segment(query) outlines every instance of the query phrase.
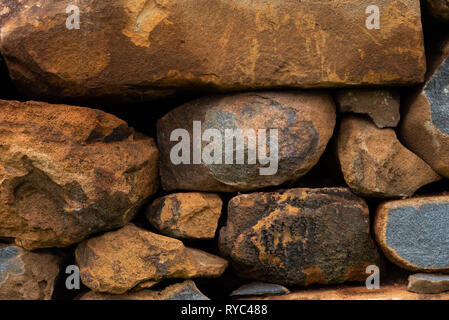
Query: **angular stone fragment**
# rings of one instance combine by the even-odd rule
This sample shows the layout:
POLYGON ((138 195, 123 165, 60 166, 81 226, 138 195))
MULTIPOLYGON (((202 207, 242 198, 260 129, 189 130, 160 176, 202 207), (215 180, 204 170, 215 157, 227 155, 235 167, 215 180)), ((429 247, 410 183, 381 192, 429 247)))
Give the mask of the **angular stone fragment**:
POLYGON ((231 296, 237 297, 238 296, 264 296, 281 295, 288 294, 291 292, 283 286, 277 284, 273 284, 260 282, 252 282, 254 283, 247 284, 242 286, 231 293, 231 296))
POLYGON ((287 285, 307 285, 315 283, 327 284, 340 283, 347 281, 366 281, 366 267, 370 265, 379 265, 379 253, 369 233, 369 211, 365 202, 354 195, 346 188, 324 188, 322 189, 294 189, 276 192, 245 194, 234 197, 229 203, 227 225, 220 230, 219 248, 222 254, 231 258, 239 275, 253 279, 287 285))
POLYGON ((308 172, 318 161, 332 135, 335 122, 335 105, 327 93, 313 92, 292 93, 264 92, 262 93, 248 93, 199 99, 181 106, 170 112, 158 121, 158 143, 161 153, 160 169, 162 185, 165 190, 191 190, 228 192, 253 190, 296 180, 308 172), (242 136, 238 139, 225 139, 240 131, 242 136), (187 130, 184 134, 179 129, 187 130), (198 129, 194 129, 194 121, 198 129), (181 138, 181 133, 187 136, 181 138), (180 148, 185 145, 187 149, 180 148))
POLYGON ((146 290, 118 295, 115 295, 91 291, 81 296, 79 300, 211 300, 201 293, 192 280, 187 280, 183 282, 171 285, 160 291, 152 290, 146 290))
POLYGON ((400 119, 400 96, 397 91, 389 89, 344 89, 337 91, 336 98, 340 113, 341 112, 351 112, 359 114, 367 114, 379 128, 392 127, 396 127, 400 119))
POLYGON ((436 294, 444 292, 449 291, 449 275, 427 274, 417 274, 409 276, 408 290, 412 292, 428 294, 436 294))
POLYGON ((54 288, 54 283, 59 271, 60 258, 53 254, 41 252, 37 253, 27 251, 17 246, 13 245, 0 244, 0 300, 51 300, 54 288))
POLYGON ((436 43, 429 65, 428 79, 425 85, 416 93, 411 95, 406 101, 404 111, 403 120, 400 127, 400 138, 408 148, 414 152, 427 162, 435 171, 446 178, 449 178, 449 37, 436 43))
POLYGON ((373 22, 373 11, 366 12, 373 4, 372 0, 323 1, 309 0, 260 1, 160 0, 120 0, 100 1, 86 0, 77 4, 80 15, 80 29, 74 28, 74 21, 66 11, 67 7, 74 4, 72 0, 42 2, 24 0, 2 2, 0 9, 0 23, 2 38, 0 48, 6 60, 13 79, 20 90, 33 98, 66 99, 122 99, 138 101, 170 94, 181 88, 213 88, 219 90, 244 90, 279 87, 332 87, 337 86, 407 84, 422 82, 425 71, 425 62, 419 0, 384 0, 378 4, 380 19, 379 28, 371 29, 373 22))
POLYGON ((147 210, 147 218, 152 225, 165 235, 177 238, 196 239, 210 239, 214 238, 219 220, 222 210, 222 200, 218 195, 205 193, 179 193, 173 194, 156 199, 147 210))
POLYGON ((449 1, 447 0, 424 0, 425 7, 425 12, 436 21, 441 22, 449 22, 449 1))
POLYGON ((368 120, 350 116, 342 120, 337 143, 338 159, 346 182, 353 192, 361 196, 370 197, 380 197, 384 198, 391 197, 411 196, 418 189, 422 186, 442 179, 423 160, 403 146, 397 138, 393 129, 380 129, 368 120))
POLYGON ((124 226, 135 214, 140 205, 157 190, 158 182, 157 166, 158 151, 153 140, 138 134, 123 121, 102 111, 65 105, 55 105, 37 102, 0 101, 0 237, 10 237, 15 238, 16 243, 27 249, 50 247, 63 247, 81 241, 91 234, 124 226))
POLYGON ((93 291, 121 294, 131 289, 140 283, 149 281, 158 281, 169 278, 178 278, 187 279, 195 277, 219 277, 227 267, 227 261, 218 257, 199 250, 185 247, 181 241, 153 233, 137 227, 131 223, 120 229, 82 242, 77 248, 75 253, 77 262, 80 268, 82 282, 93 291))
POLYGON ((449 272, 449 196, 435 196, 392 201, 384 203, 377 210, 374 229, 377 241, 387 257, 401 268, 416 272, 449 272))

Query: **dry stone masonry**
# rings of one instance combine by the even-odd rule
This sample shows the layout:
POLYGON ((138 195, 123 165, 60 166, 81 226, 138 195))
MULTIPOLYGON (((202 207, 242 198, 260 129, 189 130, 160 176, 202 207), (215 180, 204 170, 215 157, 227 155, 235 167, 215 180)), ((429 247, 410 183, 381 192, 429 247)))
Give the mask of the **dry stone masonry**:
POLYGON ((445 0, 276 0, 268 1, 148 0, 72 1, 0 0, 0 300, 205 300, 214 299, 335 300, 428 300, 449 299, 449 1, 445 0))

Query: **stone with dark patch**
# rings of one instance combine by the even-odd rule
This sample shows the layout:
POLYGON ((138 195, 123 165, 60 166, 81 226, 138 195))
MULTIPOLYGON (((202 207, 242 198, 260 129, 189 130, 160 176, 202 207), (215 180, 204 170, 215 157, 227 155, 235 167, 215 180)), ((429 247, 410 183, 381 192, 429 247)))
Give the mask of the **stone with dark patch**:
POLYGON ((436 294, 444 292, 449 291, 449 275, 433 274, 414 274, 409 277, 409 281, 407 289, 412 292, 427 294, 436 294))
POLYGON ((275 192, 245 194, 234 197, 229 203, 227 225, 220 230, 219 246, 222 254, 230 258, 237 273, 243 277, 285 285, 308 285, 316 283, 326 284, 339 283, 346 281, 364 281, 366 277, 366 266, 380 264, 380 257, 375 244, 369 233, 369 211, 365 202, 345 188, 324 188, 322 189, 294 189, 275 192))
POLYGON ((82 242, 77 248, 75 254, 77 263, 80 268, 81 281, 93 291, 117 294, 122 294, 134 288, 140 284, 172 278, 188 279, 196 277, 219 277, 227 267, 227 261, 221 258, 196 249, 185 247, 181 241, 153 233, 137 227, 131 223, 120 229, 82 242))
POLYGON ((436 22, 443 23, 449 23, 449 0, 424 0, 424 12, 436 22))
POLYGON ((82 300, 190 300, 194 301, 211 300, 200 291, 192 280, 186 280, 186 281, 168 286, 162 290, 145 290, 115 295, 104 293, 99 293, 92 291, 82 295, 79 299, 82 300))
POLYGON ((361 196, 383 198, 394 197, 411 196, 422 186, 442 179, 430 166, 415 154, 402 145, 398 139, 394 130, 388 128, 380 129, 367 119, 354 116, 347 116, 341 122, 337 140, 337 151, 339 163, 345 180, 353 192, 361 196))
POLYGON ((434 196, 430 197, 416 198, 386 202, 379 207, 376 215, 375 230, 376 237, 380 246, 388 258, 402 268, 417 272, 449 272, 449 196, 434 196))
MULTIPOLYGON (((165 190, 189 190, 229 192, 236 191, 247 191, 272 186, 277 186, 283 183, 296 180, 308 172, 318 161, 332 135, 335 122, 335 107, 331 98, 327 93, 319 92, 264 92, 262 93, 246 93, 228 96, 222 96, 199 99, 181 106, 170 112, 158 121, 158 143, 161 153, 160 169, 162 185, 165 190), (220 162, 208 164, 204 161, 200 164, 193 164, 193 121, 201 121, 201 135, 208 129, 218 130, 222 137, 222 156, 220 162), (235 140, 231 154, 234 162, 227 164, 225 160, 226 150, 225 136, 226 130, 254 130, 255 136, 250 147, 246 141, 244 148, 244 164, 237 164, 236 159, 237 149, 235 140), (171 133, 177 129, 186 129, 190 135, 190 164, 173 164, 170 157, 171 149, 178 145, 179 141, 170 141, 171 133), (271 134, 270 129, 278 129, 278 159, 277 170, 272 174, 262 175, 260 170, 271 164, 260 164, 258 153, 270 148, 271 134), (257 155, 256 164, 250 164, 248 158, 251 151, 257 155), (258 130, 266 130, 266 141, 258 130), (257 140, 261 141, 262 148, 257 147, 257 140)), ((203 141, 202 150, 211 143, 203 141)), ((267 156, 272 155, 267 151, 267 156)))
POLYGON ((128 127, 125 122, 111 115, 98 110, 65 105, 55 105, 38 102, 0 101, 0 182, 0 237, 14 238, 16 243, 27 249, 51 247, 64 247, 81 241, 91 234, 120 227, 133 218, 139 206, 158 189, 158 174, 157 169, 158 151, 153 140, 142 135, 135 135, 133 129, 128 127))
POLYGON ((259 282, 252 282, 254 283, 247 284, 242 286, 231 293, 231 296, 235 297, 246 296, 268 296, 288 294, 291 292, 283 286, 276 284, 267 283, 259 282))
POLYGON ((54 288, 55 280, 59 272, 59 267, 61 260, 57 255, 47 252, 29 252, 17 246, 12 245, 0 244, 0 300, 48 300, 52 298, 54 288))

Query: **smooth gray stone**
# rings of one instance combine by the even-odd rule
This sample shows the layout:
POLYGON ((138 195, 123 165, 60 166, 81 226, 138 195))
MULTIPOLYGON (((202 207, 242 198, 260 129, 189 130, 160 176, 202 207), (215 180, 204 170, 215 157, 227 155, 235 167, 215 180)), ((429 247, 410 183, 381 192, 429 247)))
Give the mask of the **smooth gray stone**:
POLYGON ((260 296, 279 295, 288 294, 291 292, 283 286, 276 284, 265 283, 259 282, 254 282, 249 284, 242 286, 231 293, 231 296, 260 296))
POLYGON ((424 89, 424 93, 430 102, 431 108, 431 118, 434 125, 444 134, 449 135, 449 57, 442 64, 438 70, 432 76, 424 89))

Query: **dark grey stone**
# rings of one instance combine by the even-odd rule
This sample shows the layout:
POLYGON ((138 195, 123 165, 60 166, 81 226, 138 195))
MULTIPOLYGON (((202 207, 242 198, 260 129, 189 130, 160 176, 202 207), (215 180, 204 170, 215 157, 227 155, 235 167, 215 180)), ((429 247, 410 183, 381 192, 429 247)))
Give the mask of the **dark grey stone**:
POLYGON ((9 274, 19 275, 24 273, 24 266, 19 256, 19 248, 12 246, 0 248, 0 285, 7 280, 9 274))
POLYGON ((260 282, 254 282, 249 284, 241 286, 241 287, 231 293, 231 296, 262 296, 281 295, 291 293, 288 289, 283 286, 277 284, 273 284, 260 282))
POLYGON ((431 105, 431 118, 434 125, 444 134, 449 135, 449 58, 444 61, 440 67, 431 78, 425 87, 424 92, 431 105))
POLYGON ((445 204, 423 204, 420 208, 407 207, 392 209, 389 213, 386 232, 386 239, 387 245, 394 249, 398 255, 415 265, 425 268, 449 268, 449 203, 445 204))

